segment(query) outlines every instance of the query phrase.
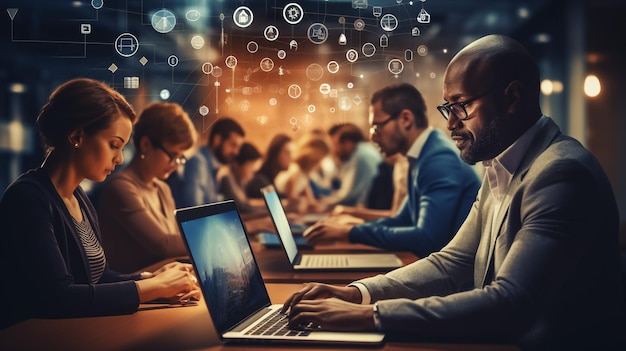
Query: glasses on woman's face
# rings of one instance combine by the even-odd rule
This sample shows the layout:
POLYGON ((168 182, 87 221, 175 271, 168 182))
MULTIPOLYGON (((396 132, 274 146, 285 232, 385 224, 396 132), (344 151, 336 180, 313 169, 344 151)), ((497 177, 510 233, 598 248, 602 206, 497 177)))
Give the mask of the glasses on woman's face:
POLYGON ((483 93, 475 97, 466 100, 453 103, 447 102, 436 107, 438 110, 447 121, 452 115, 459 120, 464 121, 470 119, 470 117, 466 109, 467 106, 471 104, 475 101, 495 91, 496 89, 501 87, 501 85, 498 85, 489 89, 483 93))
POLYGON ((184 165, 187 161, 186 157, 183 155, 176 156, 178 155, 171 153, 166 149, 161 145, 163 144, 153 141, 153 145, 165 153, 169 158, 169 163, 172 165, 176 164, 177 165, 184 165))

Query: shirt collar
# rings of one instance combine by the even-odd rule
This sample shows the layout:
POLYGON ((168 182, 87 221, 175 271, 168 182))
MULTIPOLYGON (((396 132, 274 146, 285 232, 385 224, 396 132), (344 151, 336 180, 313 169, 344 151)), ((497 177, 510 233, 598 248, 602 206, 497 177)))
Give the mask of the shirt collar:
POLYGON ((406 156, 409 157, 416 159, 418 158, 424 145, 425 145, 426 141, 433 130, 433 127, 427 127, 427 128, 423 130, 421 134, 416 139, 408 151, 406 156))

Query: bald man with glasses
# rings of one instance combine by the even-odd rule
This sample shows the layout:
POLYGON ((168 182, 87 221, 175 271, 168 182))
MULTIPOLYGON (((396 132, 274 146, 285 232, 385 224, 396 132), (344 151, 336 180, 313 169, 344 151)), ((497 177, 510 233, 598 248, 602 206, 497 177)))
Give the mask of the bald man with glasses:
POLYGON ((618 234, 619 216, 611 186, 600 164, 578 141, 562 134, 555 122, 541 112, 539 101, 539 70, 529 53, 516 40, 500 35, 489 35, 470 43, 449 62, 444 79, 444 103, 437 108, 447 120, 447 126, 466 163, 482 162, 487 168, 483 183, 469 215, 452 241, 441 250, 408 266, 342 287, 319 284, 309 284, 289 298, 284 305, 293 326, 312 321, 325 330, 377 330, 428 340, 475 342, 513 343, 526 350, 626 350, 620 338, 623 334, 623 290, 619 264, 618 234))

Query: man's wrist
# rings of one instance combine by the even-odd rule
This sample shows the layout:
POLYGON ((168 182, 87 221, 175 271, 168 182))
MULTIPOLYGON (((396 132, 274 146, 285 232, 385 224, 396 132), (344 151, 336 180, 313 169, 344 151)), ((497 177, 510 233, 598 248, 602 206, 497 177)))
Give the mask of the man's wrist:
POLYGON ((377 330, 379 330, 381 329, 380 316, 378 308, 378 302, 377 302, 373 304, 373 318, 374 324, 377 330))

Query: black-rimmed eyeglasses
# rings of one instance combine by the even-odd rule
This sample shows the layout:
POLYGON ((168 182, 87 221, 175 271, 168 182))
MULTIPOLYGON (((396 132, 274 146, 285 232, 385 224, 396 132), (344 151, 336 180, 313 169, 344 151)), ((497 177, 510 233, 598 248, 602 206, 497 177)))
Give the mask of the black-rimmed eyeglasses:
POLYGON ((169 163, 172 164, 183 165, 187 162, 187 158, 183 155, 177 156, 175 154, 171 154, 168 150, 164 148, 162 144, 158 142, 152 141, 153 145, 165 153, 169 158, 169 163))
POLYGON ((500 84, 489 89, 483 93, 467 100, 453 103, 446 102, 436 107, 438 110, 447 121, 451 115, 452 115, 461 121, 469 120, 470 116, 467 112, 466 107, 475 101, 495 91, 496 89, 501 88, 500 84))
POLYGON ((370 135, 374 135, 386 124, 392 120, 396 118, 401 114, 399 113, 395 114, 390 116, 390 117, 383 121, 378 123, 372 123, 372 124, 369 131, 370 131, 370 135))

